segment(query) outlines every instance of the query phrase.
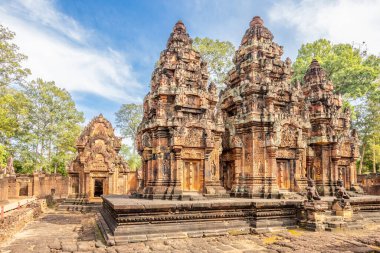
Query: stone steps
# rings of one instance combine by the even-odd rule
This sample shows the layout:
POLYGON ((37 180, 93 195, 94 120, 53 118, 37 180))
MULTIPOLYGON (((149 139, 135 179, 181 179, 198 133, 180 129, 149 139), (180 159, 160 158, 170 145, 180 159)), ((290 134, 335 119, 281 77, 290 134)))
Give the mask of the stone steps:
POLYGON ((68 198, 62 203, 58 206, 57 210, 63 211, 78 212, 89 212, 98 210, 101 206, 101 204, 99 203, 89 203, 86 198, 81 196, 81 197, 76 198, 70 197, 68 198))

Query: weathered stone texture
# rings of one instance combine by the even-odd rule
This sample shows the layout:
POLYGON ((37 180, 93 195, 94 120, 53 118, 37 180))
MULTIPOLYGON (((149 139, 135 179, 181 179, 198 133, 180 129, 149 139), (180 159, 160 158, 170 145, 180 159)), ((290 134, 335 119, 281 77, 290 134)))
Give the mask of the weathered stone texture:
POLYGON ((324 195, 333 195, 337 181, 341 176, 347 189, 361 190, 356 185, 355 161, 358 156, 358 139, 355 131, 350 131, 350 115, 348 110, 342 111, 342 100, 340 96, 333 94, 333 84, 326 79, 326 74, 315 59, 311 64, 302 83, 291 84, 292 69, 290 59, 280 60, 284 49, 273 41, 273 35, 264 25, 260 17, 254 17, 242 40, 234 59, 235 67, 230 71, 226 89, 222 92, 221 103, 226 129, 223 139, 222 169, 224 186, 235 196, 262 197, 281 195, 283 191, 301 192, 305 190, 307 177, 313 178, 320 193, 324 195))
POLYGON ((369 173, 371 174, 366 174, 358 175, 358 182, 359 184, 363 189, 366 194, 376 195, 380 195, 380 173, 369 173))
POLYGON ((282 60, 283 48, 274 42, 272 33, 265 27, 260 17, 254 17, 242 40, 234 58, 234 68, 229 72, 226 89, 222 91, 219 102, 213 83, 207 88, 207 74, 206 65, 200 57, 199 53, 192 49, 191 41, 182 22, 176 24, 167 44, 167 48, 162 52, 152 77, 151 90, 144 100, 144 117, 139 129, 137 140, 138 148, 143 158, 143 174, 144 182, 142 194, 149 197, 166 198, 176 198, 186 193, 197 192, 207 196, 223 195, 226 189, 232 196, 253 197, 276 197, 292 192, 305 192, 308 177, 315 180, 318 191, 323 195, 333 195, 338 178, 342 178, 345 188, 360 191, 356 183, 355 160, 358 156, 358 138, 355 130, 350 129, 350 110, 342 110, 342 97, 333 93, 333 85, 327 78, 325 72, 315 60, 311 63, 302 83, 291 84, 292 69, 290 59, 282 60))
POLYGON ((121 147, 121 138, 116 137, 111 123, 101 115, 92 120, 84 130, 78 139, 76 147, 78 152, 77 156, 70 166, 69 175, 70 183, 69 194, 74 195, 85 195, 91 201, 101 200, 100 196, 104 194, 127 194, 134 190, 131 186, 136 187, 137 183, 132 184, 131 179, 137 180, 136 173, 130 172, 127 164, 118 153, 121 147))
POLYGON ((263 21, 258 17, 254 17, 244 36, 234 59, 235 67, 230 71, 226 89, 222 93, 221 102, 226 128, 223 145, 223 159, 224 184, 234 195, 263 197, 279 195, 279 190, 302 191, 306 185, 306 171, 307 138, 310 127, 305 99, 299 84, 292 85, 290 81, 292 72, 290 59, 282 60, 283 48, 274 42, 272 33, 263 25, 263 21))
POLYGON ((147 197, 162 198, 184 198, 194 194, 219 195, 225 194, 225 190, 220 186, 219 159, 221 148, 221 135, 224 130, 221 116, 216 107, 218 99, 216 92, 216 86, 212 84, 208 85, 208 76, 206 64, 201 58, 199 53, 192 48, 192 42, 183 23, 179 21, 175 26, 167 43, 167 47, 161 54, 156 68, 153 73, 151 81, 151 90, 144 100, 144 116, 138 130, 137 147, 143 159, 143 176, 144 180, 142 194, 147 197))

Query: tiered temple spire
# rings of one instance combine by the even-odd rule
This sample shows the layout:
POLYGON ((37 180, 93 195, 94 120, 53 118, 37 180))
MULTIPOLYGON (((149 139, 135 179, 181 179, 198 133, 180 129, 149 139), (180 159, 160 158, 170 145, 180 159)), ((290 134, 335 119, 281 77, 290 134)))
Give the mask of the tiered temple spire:
POLYGON ((186 32, 186 28, 182 22, 178 20, 168 40, 167 47, 161 54, 156 68, 153 73, 151 83, 151 91, 144 99, 144 117, 139 127, 137 140, 138 148, 143 158, 144 184, 143 195, 150 198, 185 198, 193 194, 201 194, 216 195, 225 194, 225 190, 221 187, 219 173, 219 154, 221 147, 221 135, 223 131, 223 127, 221 115, 217 114, 216 107, 218 98, 216 92, 215 85, 208 85, 207 65, 201 58, 200 54, 192 48, 192 40, 186 32))

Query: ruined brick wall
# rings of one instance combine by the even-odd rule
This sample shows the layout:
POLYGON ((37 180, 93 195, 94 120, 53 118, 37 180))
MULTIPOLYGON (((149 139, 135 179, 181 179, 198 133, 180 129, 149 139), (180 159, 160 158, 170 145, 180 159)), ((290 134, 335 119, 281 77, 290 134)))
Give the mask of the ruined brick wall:
POLYGON ((0 178, 0 201, 7 201, 8 199, 12 199, 22 197, 29 197, 34 196, 38 198, 44 198, 49 195, 54 191, 55 196, 59 198, 63 198, 67 197, 68 193, 68 188, 69 184, 68 182, 69 178, 61 175, 47 175, 38 173, 33 175, 16 175, 0 178))
POLYGON ((363 189, 366 194, 375 195, 380 195, 380 175, 379 173, 375 174, 376 173, 372 173, 370 174, 366 174, 358 175, 358 182, 359 184, 363 189))
POLYGON ((0 218, 0 243, 11 237, 25 226, 25 224, 33 220, 41 214, 46 206, 46 202, 42 201, 36 202, 21 208, 11 211, 4 216, 4 218, 0 218))
POLYGON ((7 178, 0 178, 0 201, 4 201, 8 199, 8 182, 7 178))

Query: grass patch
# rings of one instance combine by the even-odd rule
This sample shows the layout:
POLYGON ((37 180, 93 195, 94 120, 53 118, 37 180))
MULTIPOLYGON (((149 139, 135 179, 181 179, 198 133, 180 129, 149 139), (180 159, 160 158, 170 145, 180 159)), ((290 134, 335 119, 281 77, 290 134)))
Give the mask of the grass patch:
POLYGON ((270 244, 272 244, 278 241, 279 237, 277 236, 270 236, 272 237, 267 237, 263 239, 263 243, 267 245, 270 244))
POLYGON ((238 235, 242 235, 247 234, 247 232, 242 230, 236 229, 234 230, 230 230, 229 229, 228 234, 234 236, 238 235))
POLYGON ((300 231, 295 230, 293 229, 289 229, 288 231, 291 235, 296 236, 301 236, 303 233, 300 231))

